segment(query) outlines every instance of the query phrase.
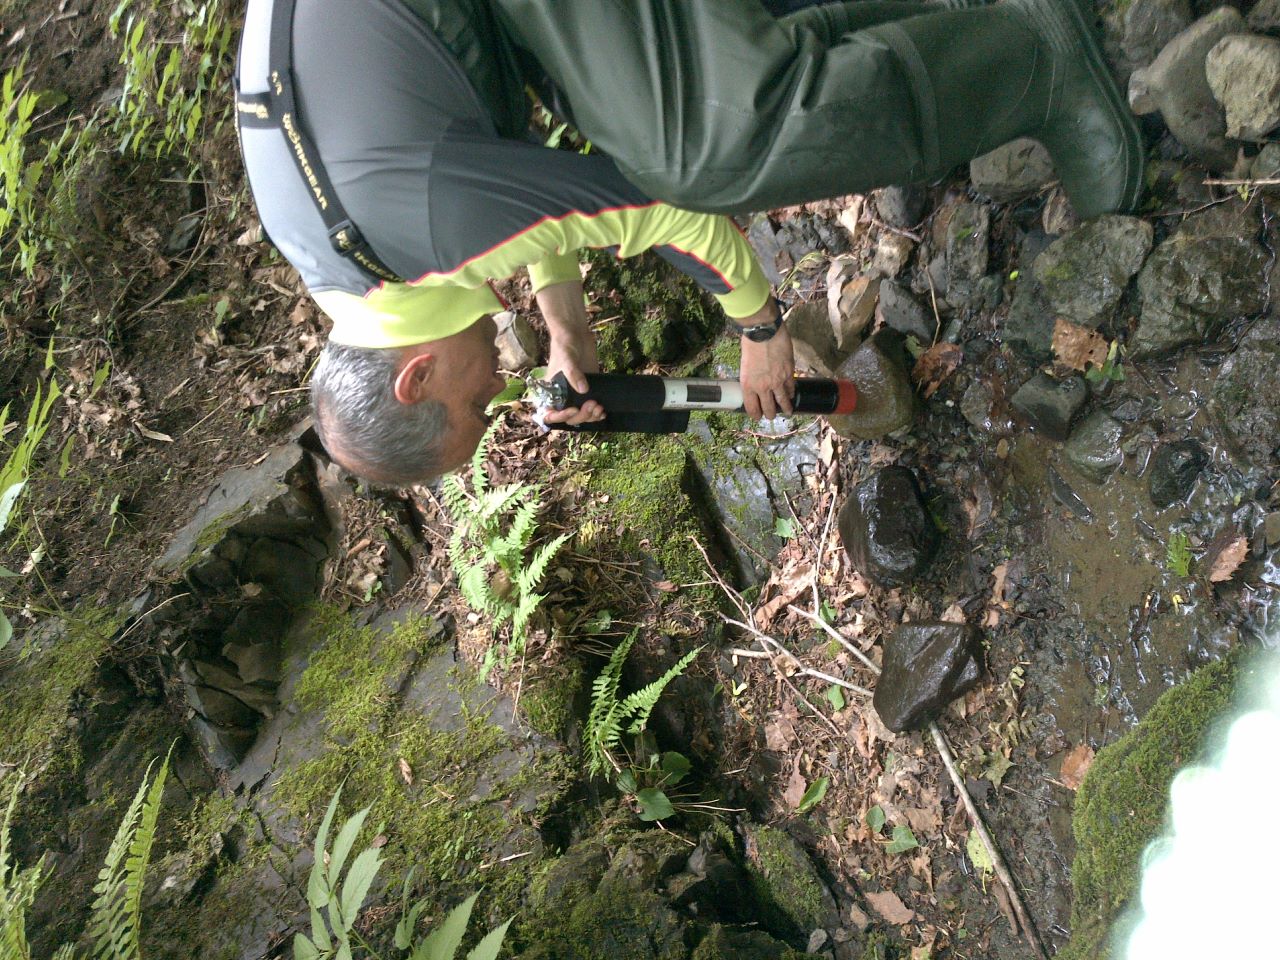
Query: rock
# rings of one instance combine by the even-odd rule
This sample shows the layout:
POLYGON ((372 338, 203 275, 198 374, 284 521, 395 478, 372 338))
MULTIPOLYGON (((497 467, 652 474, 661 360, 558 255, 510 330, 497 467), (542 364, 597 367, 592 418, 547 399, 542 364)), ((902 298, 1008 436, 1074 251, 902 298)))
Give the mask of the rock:
POLYGON ((164 256, 173 257, 181 255, 194 245, 198 237, 204 221, 204 213, 192 213, 181 217, 175 224, 162 247, 161 252, 164 256))
POLYGON ((1226 111, 1226 136, 1244 140, 1261 140, 1280 124, 1280 39, 1253 35, 1231 35, 1220 40, 1209 53, 1205 65, 1207 79, 1215 97, 1226 111))
POLYGON ((1246 22, 1249 28, 1260 33, 1280 33, 1280 0, 1258 0, 1246 17, 1246 22))
POLYGON ((1254 159, 1251 169, 1251 177, 1256 180, 1269 180, 1280 179, 1280 142, 1273 142, 1265 144, 1254 159))
POLYGON ((1179 234, 1166 239, 1151 256, 1137 279, 1142 302, 1140 322, 1128 346, 1135 360, 1162 356, 1184 345, 1210 338, 1227 319, 1259 313, 1266 305, 1266 272, 1270 256, 1260 244, 1243 236, 1200 236, 1179 234))
POLYGON ((838 354, 826 303, 819 301, 811 301, 795 305, 784 315, 784 321, 792 340, 797 372, 808 372, 825 377, 831 377, 837 364, 838 354))
POLYGON ((879 219, 888 225, 902 229, 908 229, 919 223, 923 218, 928 197, 927 189, 918 185, 890 186, 878 189, 871 193, 871 200, 879 219))
POLYGON ((1018 138, 970 162, 970 178, 975 190, 998 202, 1009 202, 1031 196, 1054 178, 1053 164, 1047 150, 1037 141, 1030 138, 1018 138))
POLYGON ((1130 82, 1130 103, 1136 112, 1147 113, 1158 109, 1171 133, 1195 159, 1219 170, 1229 169, 1235 160, 1235 150, 1227 140, 1225 115, 1210 89, 1205 69, 1207 54, 1222 38, 1230 34, 1247 32, 1243 18, 1234 8, 1223 6, 1202 17, 1168 43, 1148 67, 1134 72, 1130 82))
POLYGON ((530 369, 536 365, 539 349, 537 335, 528 319, 509 310, 493 315, 497 330, 495 341, 499 352, 499 368, 514 373, 530 369))
POLYGON ((986 204, 960 202, 955 206, 947 223, 945 245, 947 283, 946 294, 948 302, 957 307, 971 305, 977 292, 977 285, 987 271, 989 262, 990 210, 986 204))
POLYGON ((923 347, 932 344, 938 332, 936 320, 932 314, 910 291, 906 285, 897 281, 887 280, 881 283, 876 315, 882 324, 905 335, 914 336, 923 347))
POLYGON ((1072 423, 1083 407, 1088 398, 1088 390, 1083 379, 1077 375, 1061 381, 1044 372, 1039 372, 1016 391, 1011 399, 1011 404, 1029 423, 1035 430, 1054 440, 1063 441, 1067 439, 1072 423))
POLYGON ((853 439, 876 439, 912 424, 916 410, 915 392, 908 375, 906 357, 899 338, 893 332, 879 331, 864 342, 837 370, 837 377, 851 381, 858 390, 857 406, 852 414, 827 417, 829 424, 842 436, 853 439))
POLYGON ((983 378, 975 378, 970 382, 961 399, 960 408, 962 415, 975 429, 984 434, 1000 432, 1005 425, 997 422, 994 416, 995 393, 989 381, 983 378))
POLYGON ((1097 218, 1055 241, 1034 260, 1033 273, 1043 288, 1047 301, 1054 312, 1075 323, 1095 328, 1107 319, 1123 294, 1130 279, 1138 272, 1151 249, 1154 229, 1148 222, 1134 217, 1106 215, 1097 218))
POLYGON ((1059 236, 1076 229, 1080 224, 1080 220, 1065 193, 1061 188, 1057 188, 1050 193, 1046 201, 1042 215, 1042 225, 1045 233, 1054 236, 1059 236))
POLYGON ((1190 25, 1193 14, 1189 0, 1133 0, 1123 14, 1123 34, 1121 45, 1126 57, 1135 68, 1147 67, 1171 40, 1190 25))
POLYGON ((1268 548, 1280 545, 1280 512, 1273 512, 1266 515, 1263 521, 1262 528, 1262 535, 1265 543, 1268 548))
POLYGON ((944 622, 914 622, 901 625, 885 642, 883 669, 875 687, 873 705, 887 728, 899 732, 924 728, 941 713, 947 704, 973 687, 981 676, 980 644, 977 632, 969 625, 944 622))
POLYGON ((1204 447, 1193 438, 1161 445, 1154 454, 1149 467, 1148 486, 1150 497, 1155 506, 1160 509, 1185 501, 1190 494, 1198 477, 1210 460, 1204 447))
POLYGON ((829 291, 829 308, 834 301, 835 311, 829 312, 838 355, 847 355, 856 347, 875 313, 881 282, 878 276, 860 275, 841 284, 837 298, 832 298, 829 291))
POLYGON ((1280 456, 1280 392, 1276 388, 1276 374, 1280 367, 1280 319, 1269 318, 1255 324, 1241 340, 1236 350, 1224 363, 1212 390, 1210 408, 1237 449, 1260 466, 1271 468, 1280 456))
POLYGON ((1122 464, 1124 455, 1120 447, 1123 425, 1103 411, 1096 411, 1084 419, 1072 433, 1065 447, 1066 458, 1079 472, 1095 482, 1102 483, 1122 464))
POLYGON ((752 876, 758 898, 766 908, 762 918, 767 926, 776 929, 789 925, 800 937, 807 938, 813 929, 837 926, 839 922, 839 910, 836 902, 805 850, 790 834, 779 828, 748 823, 742 827, 747 868, 752 876))
POLYGON ((941 535, 926 508, 916 476, 906 467, 892 466, 882 469, 858 484, 840 510, 838 525, 842 543, 855 569, 873 583, 886 587, 902 586, 912 581, 930 562, 939 545, 941 535))
POLYGON ((1052 356, 1052 341, 1054 326, 1054 317, 1042 287, 1028 271, 1020 275, 1015 288, 1012 304, 1003 325, 1002 332, 1004 341, 1031 363, 1047 362, 1052 356))
POLYGON ((879 239, 871 268, 872 273, 887 278, 895 277, 905 268, 915 248, 915 243, 909 238, 900 234, 886 232, 879 239))

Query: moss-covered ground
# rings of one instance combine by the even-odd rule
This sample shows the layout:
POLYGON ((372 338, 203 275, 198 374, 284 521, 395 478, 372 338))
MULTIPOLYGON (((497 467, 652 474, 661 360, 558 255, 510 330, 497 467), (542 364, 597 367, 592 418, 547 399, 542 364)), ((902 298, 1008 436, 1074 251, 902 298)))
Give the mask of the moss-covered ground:
POLYGON ((1170 783, 1180 768, 1200 758, 1207 738, 1232 704, 1240 678, 1242 657, 1238 652, 1224 660, 1200 668, 1183 683, 1166 692, 1137 727, 1098 754, 1077 794, 1073 820, 1077 849, 1072 867, 1073 895, 1072 939, 1058 955, 1061 960, 1103 960, 1111 954, 1110 938, 1113 925, 1137 892, 1142 852, 1164 827, 1170 783))

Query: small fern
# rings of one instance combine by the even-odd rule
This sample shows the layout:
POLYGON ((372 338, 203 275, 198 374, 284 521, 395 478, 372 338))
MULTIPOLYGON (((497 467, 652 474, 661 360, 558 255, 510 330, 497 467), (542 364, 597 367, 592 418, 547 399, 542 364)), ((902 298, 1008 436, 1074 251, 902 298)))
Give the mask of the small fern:
POLYGON ((651 713, 664 690, 672 681, 683 673, 701 650, 701 646, 689 652, 660 677, 639 690, 618 700, 622 667, 637 637, 638 628, 615 648, 602 672, 593 683, 591 704, 586 729, 588 770, 592 775, 623 772, 624 766, 617 756, 623 734, 638 736, 644 732, 651 713))
POLYGON ((10 836, 12 820, 24 782, 22 776, 17 776, 0 831, 0 956, 8 960, 30 960, 30 948, 26 937, 25 918, 43 879, 41 863, 26 870, 19 870, 12 857, 10 836))
POLYGON ((484 435, 472 460, 470 483, 455 474, 444 478, 442 499, 455 524, 448 545, 448 555, 462 595, 468 605, 488 618, 495 631, 510 623, 511 630, 508 657, 519 654, 526 644, 531 620, 546 595, 537 591, 552 560, 570 537, 563 533, 529 553, 538 532, 537 518, 542 508, 542 486, 516 483, 493 487, 487 472, 487 455, 498 421, 484 435))

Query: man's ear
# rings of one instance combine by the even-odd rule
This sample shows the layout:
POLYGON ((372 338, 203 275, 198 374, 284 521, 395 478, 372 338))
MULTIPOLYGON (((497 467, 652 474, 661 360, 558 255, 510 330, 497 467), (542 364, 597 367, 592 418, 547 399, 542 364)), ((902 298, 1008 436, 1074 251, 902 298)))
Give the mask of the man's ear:
POLYGON ((414 404, 426 399, 428 386, 436 368, 436 359, 432 353, 420 353, 412 356, 406 361, 397 374, 394 383, 394 394, 397 401, 403 404, 414 404))

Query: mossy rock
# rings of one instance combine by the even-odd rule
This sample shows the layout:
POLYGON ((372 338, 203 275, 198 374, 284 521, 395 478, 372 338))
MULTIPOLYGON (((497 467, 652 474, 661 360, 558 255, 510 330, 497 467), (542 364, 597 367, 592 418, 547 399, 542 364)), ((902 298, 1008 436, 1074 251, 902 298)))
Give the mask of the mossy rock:
POLYGON ((1241 667, 1242 655, 1237 649, 1225 659, 1198 669, 1183 683, 1168 690, 1134 729, 1098 753, 1077 795, 1072 821, 1077 850, 1071 871, 1073 883, 1072 940, 1058 953, 1059 960, 1105 960, 1112 955, 1112 928, 1138 890, 1141 857, 1148 844, 1159 836, 1165 825, 1170 785, 1178 770, 1200 758, 1208 735, 1213 732, 1233 703, 1242 680, 1252 669, 1241 667))
POLYGON ((767 910, 763 920, 770 928, 789 930, 794 937, 805 940, 814 929, 837 926, 839 919, 837 904, 802 846, 789 834, 777 827, 751 825, 746 828, 746 859, 757 897, 767 910))
POLYGON ((581 660, 571 657, 561 662, 541 668, 525 679, 519 704, 531 728, 544 736, 556 739, 562 739, 583 715, 586 706, 585 689, 585 668, 581 660))
POLYGON ((734 930, 717 924, 701 941, 692 953, 690 960, 804 960, 815 955, 801 952, 760 931, 750 931, 734 930))

